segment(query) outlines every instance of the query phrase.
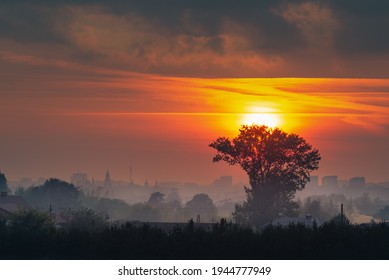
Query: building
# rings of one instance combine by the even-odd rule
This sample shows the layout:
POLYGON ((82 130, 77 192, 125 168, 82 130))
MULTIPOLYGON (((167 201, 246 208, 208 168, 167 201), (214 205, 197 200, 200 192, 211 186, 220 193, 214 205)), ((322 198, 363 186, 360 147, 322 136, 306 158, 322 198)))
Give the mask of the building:
POLYGON ((31 208, 29 204, 25 201, 23 197, 19 196, 9 196, 7 192, 1 192, 0 199, 0 217, 6 217, 12 214, 12 213, 16 213, 22 210, 30 209, 31 208))
POLYGON ((104 183, 104 187, 111 187, 111 180, 109 170, 107 170, 106 173, 104 183))
POLYGON ((318 176, 310 176, 310 180, 307 184, 307 187, 312 188, 317 188, 318 186, 318 176))
POLYGON ((215 180, 213 183, 213 186, 216 187, 232 187, 232 176, 220 176, 220 178, 215 180))
POLYGON ((325 187, 337 188, 338 186, 338 177, 335 175, 331 175, 333 176, 324 176, 322 179, 322 186, 325 187))
POLYGON ((366 183, 365 181, 365 177, 354 177, 349 180, 349 187, 354 188, 361 188, 365 187, 366 183))
POLYGON ((70 179, 70 182, 76 186, 79 187, 90 185, 90 183, 88 179, 87 180, 87 175, 88 174, 84 173, 76 172, 78 173, 73 173, 73 174, 70 179))

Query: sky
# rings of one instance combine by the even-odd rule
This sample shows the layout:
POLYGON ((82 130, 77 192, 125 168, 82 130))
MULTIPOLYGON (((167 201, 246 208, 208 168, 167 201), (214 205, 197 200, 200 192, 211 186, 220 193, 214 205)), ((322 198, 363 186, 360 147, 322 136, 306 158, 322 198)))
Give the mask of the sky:
POLYGON ((208 145, 219 136, 234 137, 242 124, 256 123, 279 127, 289 133, 297 133, 320 151, 322 158, 319 169, 314 175, 334 175, 346 179, 356 176, 365 176, 368 182, 389 181, 389 79, 388 75, 389 61, 389 2, 377 1, 292 1, 206 0, 188 1, 182 0, 76 1, 4 1, 0 2, 0 170, 11 180, 27 177, 56 177, 67 180, 78 170, 88 173, 89 178, 102 179, 109 168, 112 179, 129 180, 131 165, 135 182, 174 181, 208 184, 221 175, 234 175, 234 182, 248 182, 247 177, 239 168, 211 162, 215 152, 208 145))

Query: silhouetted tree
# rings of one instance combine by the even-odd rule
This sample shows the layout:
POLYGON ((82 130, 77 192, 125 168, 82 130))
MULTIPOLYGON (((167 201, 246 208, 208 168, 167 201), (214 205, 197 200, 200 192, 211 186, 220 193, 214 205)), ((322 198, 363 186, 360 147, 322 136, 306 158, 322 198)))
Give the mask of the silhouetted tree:
POLYGON ((164 194, 160 192, 155 192, 151 194, 149 199, 148 202, 151 206, 153 206, 157 207, 161 205, 164 201, 165 194, 164 194))
POLYGON ((24 188, 20 186, 15 190, 15 195, 18 196, 24 196, 25 192, 25 188, 24 188))
POLYGON ((88 209, 92 209, 98 213, 107 213, 107 214, 111 220, 126 220, 130 219, 131 215, 130 216, 131 210, 131 206, 124 201, 119 199, 114 199, 89 196, 83 196, 81 202, 83 206, 88 209))
POLYGON ((80 208, 80 200, 79 200, 81 192, 74 185, 62 180, 52 178, 48 180, 42 185, 35 187, 30 188, 25 191, 24 197, 32 206, 41 208, 42 209, 49 209, 50 203, 54 210, 58 210, 68 208, 80 208))
POLYGON ((180 202, 176 200, 169 202, 165 202, 162 207, 158 208, 161 216, 161 220, 168 222, 183 222, 187 221, 187 220, 184 214, 185 212, 182 207, 180 202))
POLYGON ((70 217, 70 221, 69 228, 73 230, 86 231, 93 232, 100 231, 106 228, 108 219, 107 214, 95 212, 93 209, 82 208, 78 210, 71 210, 67 213, 70 217))
POLYGON ((217 209, 212 200, 207 194, 201 193, 202 194, 198 194, 194 195, 192 199, 186 203, 186 210, 189 217, 190 218, 196 218, 194 219, 200 218, 200 221, 205 222, 209 222, 216 219, 217 213, 217 209))
POLYGON ((299 205, 293 200, 296 191, 304 188, 309 179, 310 172, 317 169, 320 158, 319 150, 315 149, 302 138, 295 134, 288 134, 277 128, 272 129, 265 126, 261 126, 255 125, 249 126, 243 125, 239 131, 239 135, 231 140, 225 137, 220 137, 209 145, 218 151, 213 160, 215 162, 224 161, 231 165, 240 165, 244 171, 248 174, 250 186, 245 188, 247 195, 247 201, 241 205, 237 205, 234 213, 234 217, 237 222, 262 225, 279 215, 294 215, 299 205))
POLYGON ((339 213, 330 220, 329 221, 328 223, 330 224, 343 225, 350 225, 350 221, 346 215, 344 214, 339 213))
POLYGON ((17 230, 30 231, 32 232, 37 231, 48 230, 52 228, 53 226, 52 222, 50 221, 49 214, 45 212, 39 210, 33 209, 23 209, 11 215, 11 219, 10 224, 13 230, 17 230))
POLYGON ((305 215, 309 214, 313 216, 314 218, 318 218, 323 221, 326 221, 330 219, 335 216, 338 212, 338 206, 337 208, 331 199, 330 202, 326 202, 326 196, 317 196, 313 197, 307 197, 301 205, 300 212, 305 215))
POLYGON ((359 212, 366 215, 374 215, 383 206, 383 202, 378 198, 372 199, 369 193, 363 193, 362 196, 358 197, 354 199, 355 205, 359 212))
POLYGON ((4 192, 7 191, 8 191, 8 187, 7 180, 5 174, 4 174, 0 172, 0 191, 4 192))
POLYGON ((316 199, 311 200, 311 199, 309 196, 305 201, 303 210, 304 214, 310 214, 315 217, 321 217, 322 215, 321 203, 320 200, 316 199))

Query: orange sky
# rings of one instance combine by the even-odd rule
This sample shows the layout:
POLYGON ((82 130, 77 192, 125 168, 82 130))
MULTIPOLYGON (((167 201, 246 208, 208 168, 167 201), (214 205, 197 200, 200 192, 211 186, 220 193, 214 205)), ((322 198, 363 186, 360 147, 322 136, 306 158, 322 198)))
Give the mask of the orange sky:
POLYGON ((234 174, 234 181, 248 182, 246 176, 237 168, 212 163, 213 152, 207 145, 218 136, 235 136, 241 124, 256 121, 278 126, 287 131, 298 133, 320 150, 322 159, 317 175, 336 175, 345 179, 355 176, 366 176, 367 181, 388 181, 389 137, 389 42, 387 34, 389 20, 386 12, 389 4, 377 1, 252 1, 206 0, 190 1, 172 0, 162 5, 157 1, 130 0, 126 1, 43 1, 34 4, 24 1, 17 4, 6 1, 0 4, 0 169, 11 179, 23 177, 58 177, 66 180, 78 169, 101 180, 109 167, 113 179, 128 180, 131 162, 136 183, 171 180, 207 183, 224 174, 234 174))
POLYGON ((43 77, 34 74, 24 77, 3 74, 7 82, 1 85, 1 90, 5 95, 0 106, 1 116, 2 146, 0 164, 11 178, 45 176, 55 176, 67 179, 77 168, 100 179, 108 167, 115 179, 128 179, 130 161, 133 166, 135 178, 138 182, 160 180, 196 181, 207 184, 220 175, 233 174, 237 180, 245 182, 245 176, 236 168, 211 163, 213 152, 207 145, 218 136, 235 136, 240 126, 251 116, 260 121, 263 113, 268 118, 276 117, 278 126, 287 131, 300 134, 321 151, 323 159, 317 174, 322 175, 336 174, 340 177, 365 176, 372 181, 387 180, 386 164, 389 154, 386 144, 388 139, 389 112, 386 107, 389 103, 389 79, 255 78, 190 78, 130 73, 107 74, 97 79, 83 78, 49 73, 43 77))

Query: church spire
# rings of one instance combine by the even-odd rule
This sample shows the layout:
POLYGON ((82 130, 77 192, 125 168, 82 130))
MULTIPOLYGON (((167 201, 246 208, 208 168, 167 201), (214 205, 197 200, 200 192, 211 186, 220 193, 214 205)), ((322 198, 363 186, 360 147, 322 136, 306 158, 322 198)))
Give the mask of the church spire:
POLYGON ((111 186, 111 182, 109 170, 107 170, 105 177, 104 183, 104 187, 109 187, 111 186))

